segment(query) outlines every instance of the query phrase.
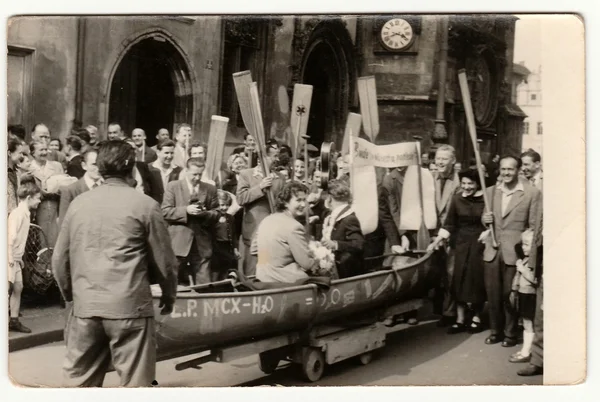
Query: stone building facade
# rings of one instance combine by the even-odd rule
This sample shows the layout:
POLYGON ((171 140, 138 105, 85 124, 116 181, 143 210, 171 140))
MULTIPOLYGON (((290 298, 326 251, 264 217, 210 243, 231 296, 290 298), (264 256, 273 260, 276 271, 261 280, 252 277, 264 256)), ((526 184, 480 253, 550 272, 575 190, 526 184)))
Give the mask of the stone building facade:
POLYGON ((340 145, 348 112, 360 112, 356 84, 358 77, 372 75, 376 77, 381 129, 376 142, 380 144, 411 140, 416 135, 424 137, 425 146, 448 142, 457 148, 459 159, 468 160, 472 154, 457 78, 458 69, 466 68, 470 82, 479 138, 484 159, 495 153, 520 152, 523 114, 510 100, 515 18, 507 15, 477 16, 397 15, 373 16, 332 16, 222 17, 13 17, 9 22, 8 35, 9 123, 31 125, 39 121, 47 123, 55 136, 65 138, 74 120, 98 126, 104 134, 110 121, 118 121, 128 133, 137 126, 145 129, 151 143, 157 130, 162 127, 172 130, 176 124, 187 122, 193 124, 196 140, 207 141, 211 115, 219 114, 230 118, 227 146, 231 147, 242 141, 244 131, 235 96, 231 73, 249 69, 259 85, 266 135, 283 140, 289 135, 290 106, 295 82, 314 86, 308 132, 315 146, 326 140, 340 145), (411 36, 405 47, 393 49, 387 46, 382 35, 384 24, 397 18, 410 25, 411 36))

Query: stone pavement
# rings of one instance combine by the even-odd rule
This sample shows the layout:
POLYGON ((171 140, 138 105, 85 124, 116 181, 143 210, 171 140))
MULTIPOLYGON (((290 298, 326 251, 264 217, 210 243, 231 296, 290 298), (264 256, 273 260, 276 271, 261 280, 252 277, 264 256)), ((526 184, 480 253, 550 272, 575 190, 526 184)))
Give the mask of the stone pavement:
POLYGON ((21 312, 23 316, 20 319, 23 324, 31 329, 33 333, 27 334, 9 331, 9 352, 30 348, 54 342, 62 341, 66 315, 68 310, 59 306, 46 306, 42 307, 36 307, 24 308, 21 312))

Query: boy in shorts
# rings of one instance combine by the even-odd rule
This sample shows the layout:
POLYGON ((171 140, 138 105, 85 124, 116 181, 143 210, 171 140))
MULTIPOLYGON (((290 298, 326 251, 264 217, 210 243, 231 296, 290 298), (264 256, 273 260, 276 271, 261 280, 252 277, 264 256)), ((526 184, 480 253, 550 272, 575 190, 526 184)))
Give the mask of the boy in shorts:
POLYGON ((20 303, 21 295, 23 288, 23 278, 22 274, 23 264, 23 256, 27 240, 30 224, 31 211, 35 210, 41 202, 41 190, 36 184, 33 178, 28 178, 21 182, 17 192, 19 203, 17 207, 9 214, 8 221, 8 236, 9 292, 10 296, 9 301, 10 310, 9 331, 13 331, 25 333, 31 333, 31 330, 25 326, 19 321, 20 303))

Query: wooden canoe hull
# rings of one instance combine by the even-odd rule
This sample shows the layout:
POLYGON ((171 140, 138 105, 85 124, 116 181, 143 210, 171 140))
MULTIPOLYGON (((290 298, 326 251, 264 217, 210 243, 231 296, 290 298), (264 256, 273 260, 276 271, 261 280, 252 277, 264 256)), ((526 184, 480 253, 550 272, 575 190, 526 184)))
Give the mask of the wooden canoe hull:
POLYGON ((387 270, 334 281, 326 292, 314 284, 258 291, 207 293, 185 292, 179 293, 171 315, 160 315, 159 297, 155 297, 155 315, 157 323, 157 338, 160 356, 170 355, 187 350, 202 350, 294 331, 300 331, 312 325, 326 323, 383 306, 387 304, 424 296, 428 288, 431 253, 411 263, 387 270))

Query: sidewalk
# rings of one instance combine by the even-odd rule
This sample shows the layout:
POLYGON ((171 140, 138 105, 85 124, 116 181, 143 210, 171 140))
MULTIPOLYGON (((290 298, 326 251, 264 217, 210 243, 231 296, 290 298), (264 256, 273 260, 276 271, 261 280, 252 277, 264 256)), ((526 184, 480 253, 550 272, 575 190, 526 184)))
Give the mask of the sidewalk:
POLYGON ((24 308, 21 312, 23 316, 20 319, 23 324, 31 329, 33 333, 27 334, 9 331, 9 352, 17 351, 63 340, 63 332, 65 325, 65 320, 68 309, 64 309, 59 306, 49 306, 38 308, 24 308))

